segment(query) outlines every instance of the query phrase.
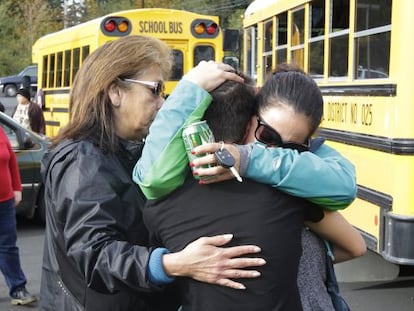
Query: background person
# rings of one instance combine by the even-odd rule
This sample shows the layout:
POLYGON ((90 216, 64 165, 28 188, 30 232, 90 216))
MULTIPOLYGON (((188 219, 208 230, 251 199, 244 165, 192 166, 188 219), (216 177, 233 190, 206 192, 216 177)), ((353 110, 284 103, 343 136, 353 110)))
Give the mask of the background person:
POLYGON ((25 128, 33 131, 40 134, 45 134, 45 122, 42 109, 35 103, 31 101, 31 97, 29 89, 22 88, 17 91, 16 98, 18 103, 14 110, 12 114, 12 118, 25 128))
MULTIPOLYGON (((140 36, 128 36, 105 44, 89 55, 78 72, 72 87, 70 99, 71 118, 68 124, 53 141, 52 150, 43 158, 42 171, 45 187, 46 219, 45 246, 42 273, 40 310, 151 310, 177 310, 174 305, 160 306, 164 301, 153 293, 161 290, 165 284, 172 282, 175 276, 187 276, 201 281, 238 288, 242 287, 237 278, 258 277, 257 271, 243 269, 252 266, 263 265, 264 261, 259 258, 237 258, 247 253, 257 253, 261 249, 250 245, 225 248, 216 247, 227 244, 233 238, 229 234, 197 239, 178 252, 170 253, 165 248, 150 248, 148 241, 148 233, 143 223, 142 214, 145 198, 131 179, 132 168, 141 155, 142 141, 147 134, 151 123, 164 101, 162 97, 163 83, 170 73, 172 63, 171 52, 165 43, 155 38, 140 36)), ((239 78, 218 69, 206 75, 205 79, 218 85, 227 78, 239 78)))
POLYGON ((17 239, 16 218, 16 213, 15 208, 20 202, 22 198, 22 189, 18 166, 16 158, 6 134, 1 126, 0 127, 0 224, 0 269, 8 286, 11 299, 11 304, 16 305, 26 305, 36 301, 36 297, 30 294, 26 288, 26 278, 20 265, 19 250, 16 244, 17 239))

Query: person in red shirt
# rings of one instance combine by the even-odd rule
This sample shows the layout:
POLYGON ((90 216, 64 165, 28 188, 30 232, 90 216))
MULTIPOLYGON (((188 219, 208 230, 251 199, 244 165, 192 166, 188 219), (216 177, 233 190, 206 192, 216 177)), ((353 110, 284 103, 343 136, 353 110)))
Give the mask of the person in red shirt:
POLYGON ((7 286, 8 286, 12 305, 27 305, 37 300, 37 298, 29 293, 26 288, 26 278, 21 268, 18 248, 16 244, 17 239, 16 218, 15 206, 22 200, 22 189, 18 166, 16 158, 9 141, 4 130, 0 126, 0 220, 0 269, 4 276, 7 286))

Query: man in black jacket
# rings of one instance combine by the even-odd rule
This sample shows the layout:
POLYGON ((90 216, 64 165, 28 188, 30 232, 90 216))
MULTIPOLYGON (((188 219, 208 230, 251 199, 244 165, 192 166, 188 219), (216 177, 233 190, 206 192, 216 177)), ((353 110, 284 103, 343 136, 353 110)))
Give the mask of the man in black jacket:
MULTIPOLYGON (((290 196, 269 186, 245 179, 242 183, 232 180, 216 184, 201 185, 189 174, 184 185, 163 199, 149 201, 144 212, 144 219, 154 242, 173 250, 181 249, 193 239, 201 236, 231 232, 235 234, 231 245, 254 244, 260 246, 267 264, 259 269, 263 277, 244 281, 247 290, 239 291, 213 286, 186 278, 179 278, 178 283, 181 293, 183 310, 211 311, 216 310, 237 311, 246 310, 282 310, 291 311, 302 310, 297 284, 297 273, 301 249, 301 235, 304 219, 316 221, 322 217, 322 210, 305 200, 290 196)), ((243 141, 251 118, 256 114, 254 89, 248 85, 228 81, 212 92, 213 100, 204 116, 216 139, 231 143, 239 143, 243 141)))

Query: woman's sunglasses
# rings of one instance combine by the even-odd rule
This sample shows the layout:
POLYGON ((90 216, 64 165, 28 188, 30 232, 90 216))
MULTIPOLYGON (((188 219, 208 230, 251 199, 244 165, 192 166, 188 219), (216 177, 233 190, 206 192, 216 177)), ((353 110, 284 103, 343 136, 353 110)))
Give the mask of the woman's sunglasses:
POLYGON ((131 79, 126 78, 121 80, 123 80, 123 81, 135 83, 147 86, 152 92, 153 95, 156 96, 160 96, 164 98, 165 97, 164 90, 164 83, 161 81, 153 82, 155 81, 147 81, 131 79))
POLYGON ((299 152, 309 151, 309 141, 305 144, 301 144, 293 142, 284 142, 281 137, 279 133, 258 116, 257 119, 258 124, 255 133, 255 138, 260 142, 272 147, 278 147, 292 149, 296 150, 299 152))

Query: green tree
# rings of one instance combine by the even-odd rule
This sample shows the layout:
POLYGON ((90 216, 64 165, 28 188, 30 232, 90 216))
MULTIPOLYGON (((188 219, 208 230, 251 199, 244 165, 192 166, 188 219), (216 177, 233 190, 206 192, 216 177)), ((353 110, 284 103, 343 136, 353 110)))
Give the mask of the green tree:
POLYGON ((0 3, 0 46, 2 47, 0 50, 0 75, 2 76, 11 74, 15 73, 18 69, 15 65, 15 59, 19 57, 18 53, 19 51, 16 42, 16 35, 14 19, 10 14, 9 8, 11 1, 9 0, 5 0, 0 3))
POLYGON ((32 62, 31 58, 32 52, 32 45, 39 37, 50 32, 55 31, 61 27, 57 20, 62 11, 51 8, 47 0, 22 0, 18 2, 11 0, 2 0, 0 4, 0 46, 4 47, 0 50, 0 76, 16 73, 32 62))

